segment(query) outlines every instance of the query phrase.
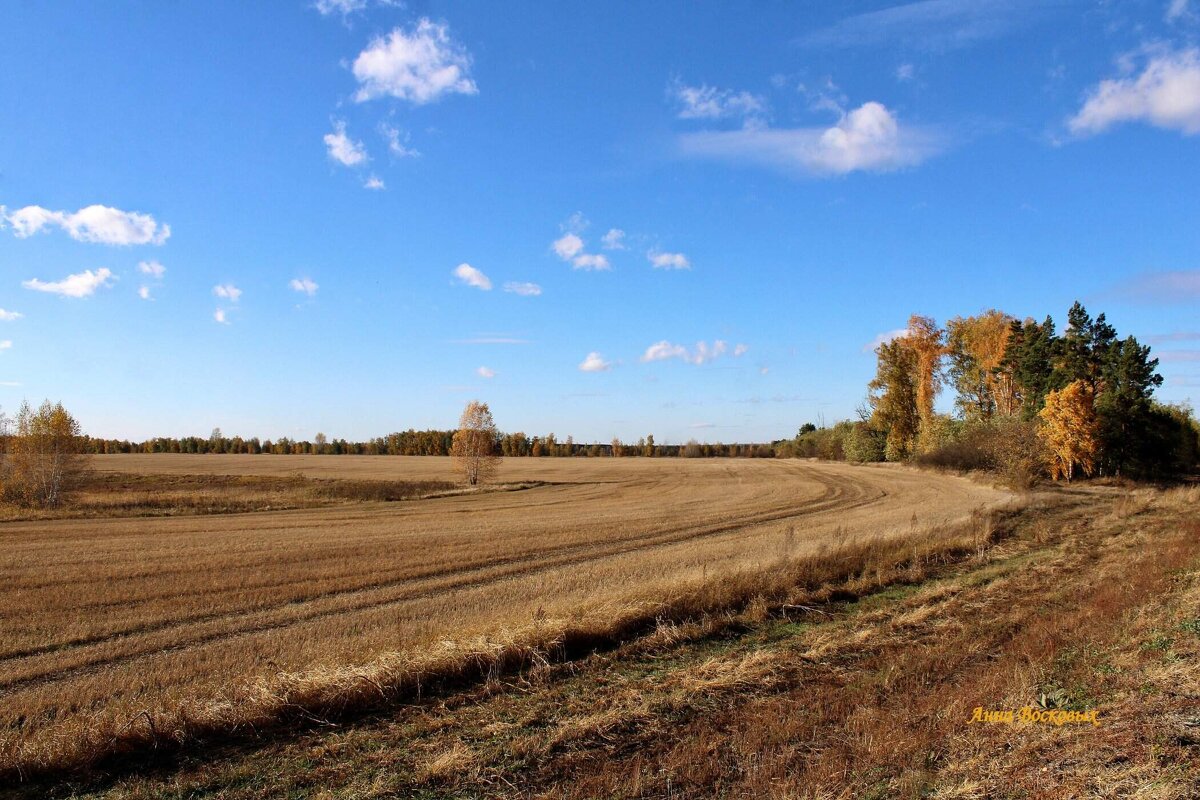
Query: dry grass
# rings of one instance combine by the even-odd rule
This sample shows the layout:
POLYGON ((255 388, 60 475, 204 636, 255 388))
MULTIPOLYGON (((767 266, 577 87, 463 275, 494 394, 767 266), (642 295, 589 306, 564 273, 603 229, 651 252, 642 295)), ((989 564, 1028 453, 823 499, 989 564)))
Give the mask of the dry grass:
MULTIPOLYGON (((9 776, 53 773, 142 748, 352 714, 429 691, 431 684, 458 685, 565 658, 654 629, 657 620, 687 621, 733 607, 761 615, 799 600, 818 598, 827 583, 852 593, 900 579, 918 579, 947 553, 980 553, 993 534, 973 512, 1006 496, 959 479, 895 469, 764 461, 574 460, 508 463, 500 480, 514 482, 554 481, 522 493, 446 497, 403 503, 198 517, 13 522, 0 526, 0 691, 0 768, 9 776)), ((441 459, 204 457, 98 458, 102 468, 183 474, 203 468, 211 472, 343 469, 345 480, 439 480, 449 466, 441 459)))

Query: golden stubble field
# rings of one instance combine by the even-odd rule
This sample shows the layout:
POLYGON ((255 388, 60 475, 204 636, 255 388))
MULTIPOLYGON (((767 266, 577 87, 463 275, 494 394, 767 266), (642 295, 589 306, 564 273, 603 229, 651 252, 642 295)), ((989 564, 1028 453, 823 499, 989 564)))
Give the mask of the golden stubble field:
MULTIPOLYGON (((1005 503, 1009 495, 962 479, 885 466, 855 466, 787 460, 587 459, 508 459, 497 477, 503 483, 544 481, 535 488, 387 503, 348 503, 317 509, 197 516, 9 522, 0 524, 0 760, 47 764, 80 731, 119 730, 145 712, 155 716, 220 702, 243 687, 278 676, 370 662, 388 653, 413 652, 527 625, 532 619, 612 612, 668 596, 680 586, 832 549, 850 540, 903 537, 955 524, 979 509, 1005 503)), ((268 475, 369 480, 438 480, 452 478, 450 460, 430 457, 208 456, 155 455, 96 457, 97 470, 160 475, 268 475)))

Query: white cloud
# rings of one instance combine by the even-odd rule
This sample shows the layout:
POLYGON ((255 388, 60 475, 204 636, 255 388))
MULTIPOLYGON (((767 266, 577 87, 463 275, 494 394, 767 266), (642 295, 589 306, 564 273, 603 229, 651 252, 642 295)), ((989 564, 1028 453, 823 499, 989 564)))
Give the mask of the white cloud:
POLYGON ((682 345, 676 344, 664 340, 654 344, 647 348, 640 360, 644 363, 678 358, 693 365, 702 365, 718 358, 728 352, 728 344, 722 340, 716 340, 710 345, 703 341, 698 342, 694 349, 690 350, 682 345))
POLYGON ((96 271, 86 270, 82 273, 72 274, 60 281, 52 282, 44 282, 38 279, 25 280, 22 284, 27 289, 61 295, 65 297, 80 298, 90 296, 99 288, 110 286, 114 278, 112 272, 107 268, 101 268, 96 271))
POLYGON ((407 146, 408 134, 395 127, 383 122, 379 129, 388 144, 388 150, 393 156, 401 158, 406 157, 417 157, 421 155, 418 151, 407 146))
POLYGON ((912 80, 915 76, 915 68, 913 64, 909 63, 902 63, 897 68, 895 74, 897 80, 903 82, 912 80))
POLYGON ((600 353, 594 351, 587 354, 586 358, 578 365, 579 370, 586 372, 596 372, 609 371, 612 367, 612 363, 604 359, 600 353))
POLYGON ((232 284, 215 285, 212 291, 215 296, 229 300, 234 303, 238 302, 243 291, 232 284))
POLYGON ((0 321, 14 321, 22 318, 24 316, 20 312, 10 311, 0 308, 0 321))
POLYGON ((605 234, 601 238, 603 248, 609 250, 623 250, 627 248, 624 242, 626 235, 625 231, 616 228, 612 228, 605 234))
POLYGON ((939 149, 938 137, 930 130, 901 125, 885 106, 872 100, 844 115, 840 121, 829 128, 750 128, 733 131, 707 131, 685 134, 679 139, 683 155, 757 164, 813 175, 839 175, 857 171, 888 171, 921 163, 939 149))
POLYGON ((346 132, 346 122, 338 120, 334 124, 334 132, 327 134, 323 137, 330 158, 346 166, 354 166, 367 161, 367 153, 362 142, 351 139, 346 132))
POLYGON ((476 371, 479 376, 486 379, 490 379, 495 377, 497 373, 493 370, 485 366, 480 366, 476 371))
POLYGON ((486 291, 492 289, 492 284, 489 278, 481 271, 466 263, 462 263, 453 270, 454 276, 463 284, 477 288, 486 291))
POLYGON ((386 188, 383 180, 377 176, 371 175, 364 183, 364 189, 380 191, 386 188))
POLYGON ((137 293, 140 299, 145 300, 152 300, 150 287, 146 285, 143 285, 138 288, 137 293))
POLYGON ((542 289, 538 284, 529 282, 506 282, 503 287, 504 292, 517 294, 521 296, 540 296, 542 293, 542 289))
POLYGON ((150 275, 157 279, 161 280, 167 270, 162 264, 157 261, 152 260, 139 262, 138 267, 138 271, 143 274, 150 275))
POLYGON ((447 94, 475 95, 479 91, 469 74, 471 59, 465 48, 450 39, 447 26, 422 18, 411 31, 394 28, 387 37, 376 38, 355 59, 351 70, 361 86, 354 97, 359 103, 386 95, 419 105, 431 102, 447 94))
POLYGON ((669 95, 677 102, 679 109, 676 115, 681 119, 707 119, 712 120, 731 117, 752 118, 760 116, 766 112, 766 105, 763 99, 744 91, 736 92, 703 85, 694 87, 685 85, 677 81, 669 87, 669 95))
POLYGON ((294 291, 306 294, 310 297, 314 296, 318 290, 319 285, 307 277, 291 279, 288 286, 294 291))
POLYGON ((909 332, 907 328, 899 328, 878 334, 872 341, 866 344, 862 348, 863 352, 872 352, 881 345, 892 341, 899 338, 907 337, 909 332))
POLYGON ((641 362, 648 362, 662 360, 679 357, 680 358, 686 358, 688 354, 687 349, 681 345, 676 345, 664 340, 649 346, 641 358, 641 362))
POLYGON ((739 357, 745 354, 750 349, 747 345, 740 343, 735 346, 733 353, 733 357, 739 357))
POLYGON ((11 349, 13 344, 12 340, 2 340, 0 343, 0 351, 11 349))
POLYGON ((690 269, 690 262, 684 254, 680 253, 672 253, 652 251, 646 254, 654 269, 690 269))
POLYGON ((601 254, 591 254, 581 253, 572 260, 572 268, 589 271, 595 270, 601 271, 610 269, 610 264, 607 257, 601 254))
POLYGON ((214 311, 213 319, 220 324, 230 324, 227 318, 226 311, 219 308, 214 311))
POLYGON ((569 260, 581 252, 584 248, 584 244, 581 238, 574 233, 568 233, 551 244, 556 254, 563 260, 569 260))
POLYGON ((27 238, 49 226, 59 227, 78 241, 114 245, 125 245, 162 244, 170 237, 170 227, 165 224, 160 224, 150 215, 137 212, 129 212, 96 204, 83 208, 76 212, 53 211, 37 206, 27 206, 4 216, 17 238, 27 238))
POLYGON ((1142 72, 1135 76, 1104 80, 1091 90, 1081 110, 1068 121, 1069 130, 1078 135, 1097 134, 1120 122, 1143 121, 1160 128, 1178 130, 1187 135, 1200 134, 1200 49, 1193 48, 1178 52, 1161 52, 1148 60, 1142 72))

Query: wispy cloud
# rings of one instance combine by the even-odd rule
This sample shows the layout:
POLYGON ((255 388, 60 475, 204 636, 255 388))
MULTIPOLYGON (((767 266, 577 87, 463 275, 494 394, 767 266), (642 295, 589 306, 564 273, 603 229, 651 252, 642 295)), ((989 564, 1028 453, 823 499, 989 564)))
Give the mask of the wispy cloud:
POLYGON ((11 349, 14 343, 10 340, 0 340, 0 351, 11 349))
POLYGON ((465 285, 473 287, 484 291, 488 291, 492 289, 492 284, 489 278, 481 271, 473 267, 467 263, 462 263, 455 268, 452 273, 459 282, 465 285))
POLYGON ((1194 12, 1189 8, 1190 5, 1189 0, 1170 0, 1167 5, 1164 14, 1165 21, 1171 24, 1175 24, 1181 20, 1195 16, 1194 12))
MULTIPOLYGON (((1104 80, 1090 90, 1082 107, 1067 123, 1069 130, 1076 135, 1093 135, 1124 122, 1144 122, 1156 127, 1179 131, 1187 135, 1200 134, 1200 49, 1193 48, 1180 51, 1160 51, 1149 57, 1140 73, 1104 80)), ((1128 67, 1133 59, 1127 57, 1124 61, 1128 67)))
POLYGON ((346 133, 346 124, 343 120, 334 121, 334 131, 323 136, 323 140, 327 148, 328 156, 333 160, 345 166, 354 166, 364 163, 367 159, 366 149, 362 142, 353 139, 346 133))
POLYGON ((243 293, 241 289, 232 284, 220 284, 213 287, 212 293, 216 297, 229 300, 230 302, 237 303, 243 293))
POLYGON ((982 41, 1000 38, 1019 29, 1045 20, 1060 8, 1071 4, 1072 0, 921 0, 848 17, 830 26, 816 30, 800 38, 799 43, 804 46, 823 48, 877 47, 895 45, 933 51, 947 50, 967 47, 982 41))
POLYGON ((1196 362, 1200 361, 1200 350, 1176 350, 1159 351, 1154 354, 1163 362, 1196 362))
POLYGON ((1105 294, 1144 303, 1159 304, 1190 303, 1200 299, 1200 269, 1144 273, 1120 284, 1105 294))
POLYGON ((81 298, 92 295, 97 289, 110 286, 114 279, 113 274, 108 268, 100 268, 96 271, 88 270, 80 273, 72 274, 61 280, 48 282, 35 279, 24 281, 21 286, 31 290, 59 295, 64 297, 81 298))
POLYGON ((678 118, 683 119, 715 120, 727 118, 753 119, 763 116, 766 111, 766 101, 762 98, 745 91, 738 92, 706 85, 690 86, 676 80, 668 86, 668 95, 676 105, 678 118))
POLYGON ((391 97, 419 105, 429 103, 449 94, 475 95, 479 90, 470 75, 471 57, 465 48, 451 38, 447 26, 423 18, 410 30, 395 28, 387 36, 374 39, 356 58, 351 69, 360 86, 354 100, 361 102, 381 97, 391 97))
POLYGON ((214 311, 213 317, 215 322, 226 325, 230 324, 225 310, 219 308, 214 311))
POLYGON ((384 181, 376 175, 370 175, 364 183, 363 185, 365 189, 376 191, 383 191, 386 187, 384 181))
POLYGON ((535 283, 527 282, 506 282, 503 286, 504 292, 513 293, 522 296, 539 296, 543 293, 541 286, 535 283))
POLYGON ((140 285, 137 291, 137 294, 140 299, 147 301, 152 300, 151 290, 149 286, 145 285, 140 285))
POLYGON ((3 217, 18 238, 26 238, 51 227, 57 227, 67 232, 70 237, 78 241, 120 246, 153 244, 161 245, 169 238, 171 231, 168 225, 158 223, 151 215, 138 212, 131 212, 96 204, 74 212, 54 211, 38 206, 26 206, 9 214, 0 206, 3 217))
POLYGON ((24 316, 20 312, 10 311, 0 308, 0 321, 7 321, 5 322, 15 321, 22 318, 24 316))
POLYGON ((305 294, 310 297, 314 297, 319 288, 319 284, 307 277, 295 278, 289 281, 289 285, 290 289, 296 292, 305 294))
POLYGON ((942 137, 932 128, 904 125, 880 102, 868 102, 846 114, 831 127, 773 128, 751 128, 729 131, 705 131, 682 134, 679 141, 681 153, 686 156, 765 166, 793 173, 820 176, 841 175, 856 171, 885 172, 919 164, 943 149, 942 137))
POLYGON ((379 130, 387 142, 389 153, 395 157, 399 158, 420 157, 420 152, 407 146, 408 134, 400 129, 386 123, 381 123, 379 130))
POLYGON ((1181 342, 1200 341, 1200 331, 1178 331, 1173 333, 1150 335, 1145 337, 1146 341, 1151 344, 1159 344, 1175 342, 1181 342))
POLYGON ((340 14, 344 16, 366 9, 367 4, 366 0, 316 0, 313 7, 322 15, 340 14))
POLYGON ((485 366, 481 366, 475 371, 479 376, 486 379, 493 379, 498 374, 491 368, 485 366))
POLYGON ((593 351, 588 353, 584 360, 578 366, 578 370, 586 372, 600 372, 612 370, 612 363, 604 359, 602 355, 598 352, 593 351))

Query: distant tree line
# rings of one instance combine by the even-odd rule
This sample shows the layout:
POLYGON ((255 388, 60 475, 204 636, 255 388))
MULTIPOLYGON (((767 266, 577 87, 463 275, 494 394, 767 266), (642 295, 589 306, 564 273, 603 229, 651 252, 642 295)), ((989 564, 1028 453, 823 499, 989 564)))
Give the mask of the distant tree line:
MULTIPOLYGON (((224 435, 218 428, 207 437, 157 437, 139 442, 123 440, 83 437, 85 451, 92 454, 145 453, 316 455, 420 455, 451 456, 456 430, 407 430, 360 442, 328 438, 319 433, 310 441, 282 437, 274 440, 224 435)), ((657 444, 651 434, 627 445, 616 438, 609 443, 578 443, 570 436, 560 442, 553 432, 539 437, 519 432, 498 434, 495 444, 496 454, 505 457, 746 457, 769 458, 775 456, 774 445, 765 443, 703 444, 693 441, 683 444, 657 444)))
POLYGON ((877 347, 877 372, 857 421, 840 422, 832 428, 803 427, 794 439, 776 446, 780 454, 860 461, 916 461, 930 465, 999 471, 1016 484, 1027 484, 1042 474, 1069 480, 1077 474, 1159 479, 1194 472, 1200 464, 1200 428, 1189 406, 1161 404, 1152 395, 1163 382, 1149 348, 1132 336, 1121 338, 1102 314, 1093 319, 1077 301, 1067 313, 1067 327, 1060 335, 1052 318, 1022 321, 996 310, 950 320, 943 329, 930 317, 911 316, 905 335, 877 347), (954 414, 935 414, 935 399, 948 384, 955 390, 954 414))

